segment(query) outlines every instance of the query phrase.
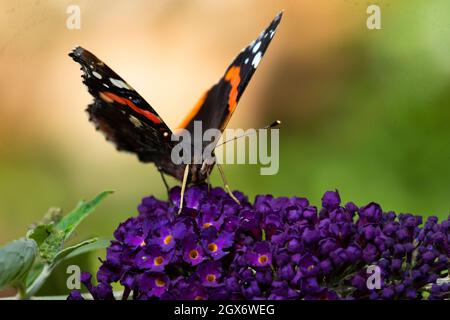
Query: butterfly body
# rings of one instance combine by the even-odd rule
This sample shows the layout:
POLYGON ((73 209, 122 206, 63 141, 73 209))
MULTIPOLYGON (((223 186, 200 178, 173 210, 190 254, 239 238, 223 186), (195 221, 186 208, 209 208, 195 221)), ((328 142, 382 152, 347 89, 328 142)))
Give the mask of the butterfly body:
MULTIPOLYGON (((186 163, 180 163, 174 160, 173 150, 177 142, 172 139, 173 133, 148 102, 143 99, 131 86, 103 62, 94 55, 81 47, 77 47, 68 55, 81 65, 83 81, 94 100, 87 108, 89 118, 105 136, 107 140, 113 142, 118 150, 134 153, 141 162, 153 162, 159 170, 179 180, 187 179, 187 183, 200 183, 207 180, 215 164, 214 160, 201 162, 191 161, 186 172, 186 163)), ((201 122, 202 130, 213 129, 224 130, 235 109, 240 97, 256 69, 272 38, 281 19, 281 12, 264 31, 248 46, 242 50, 227 69, 223 77, 203 95, 191 112, 186 116, 178 128, 194 134, 195 122, 201 122)), ((207 144, 203 143, 202 148, 207 144)))

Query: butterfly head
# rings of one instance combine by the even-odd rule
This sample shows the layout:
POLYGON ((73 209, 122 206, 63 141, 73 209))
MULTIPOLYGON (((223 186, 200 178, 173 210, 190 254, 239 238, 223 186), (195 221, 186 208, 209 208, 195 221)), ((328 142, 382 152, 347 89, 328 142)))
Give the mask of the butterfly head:
POLYGON ((190 180, 189 178, 190 183, 201 183, 208 180, 208 178, 215 164, 215 159, 213 159, 209 161, 204 161, 200 164, 197 164, 191 165, 190 170, 190 180))

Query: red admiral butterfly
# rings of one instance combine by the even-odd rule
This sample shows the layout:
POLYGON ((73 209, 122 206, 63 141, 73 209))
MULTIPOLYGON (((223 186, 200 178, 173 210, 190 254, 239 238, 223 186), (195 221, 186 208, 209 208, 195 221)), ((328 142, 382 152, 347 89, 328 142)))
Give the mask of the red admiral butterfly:
MULTIPOLYGON (((105 136, 116 145, 116 149, 135 153, 141 162, 153 162, 160 172, 167 187, 163 172, 183 181, 182 194, 187 183, 201 183, 208 179, 214 164, 174 164, 171 158, 171 151, 176 143, 171 140, 172 132, 151 106, 125 81, 104 63, 91 53, 81 47, 77 47, 68 55, 81 65, 83 81, 94 100, 87 108, 90 119, 105 136)), ((194 121, 202 121, 203 131, 212 128, 224 130, 242 94, 260 62, 274 35, 282 16, 282 11, 274 19, 268 27, 248 46, 242 50, 227 69, 223 77, 201 97, 199 101, 181 123, 179 128, 184 128, 193 133, 194 127, 194 121)), ((225 183, 225 188, 229 189, 219 164, 219 170, 225 183)))

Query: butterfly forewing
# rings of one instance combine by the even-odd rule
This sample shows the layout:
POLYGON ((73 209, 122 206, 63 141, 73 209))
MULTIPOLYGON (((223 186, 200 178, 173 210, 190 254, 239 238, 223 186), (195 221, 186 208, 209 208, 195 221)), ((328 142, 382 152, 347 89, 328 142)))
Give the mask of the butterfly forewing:
POLYGON ((88 106, 87 110, 90 116, 90 120, 94 122, 98 129, 104 133, 107 139, 113 142, 119 150, 135 153, 142 162, 154 162, 170 151, 171 147, 170 137, 171 131, 151 106, 126 82, 103 62, 87 50, 77 46, 69 55, 81 65, 83 81, 94 98, 94 102, 88 106))
POLYGON ((227 69, 223 77, 209 90, 204 94, 196 105, 180 125, 179 128, 184 128, 192 132, 194 129, 194 121, 201 121, 203 131, 212 128, 219 129, 223 131, 235 109, 240 98, 257 68, 274 35, 282 17, 282 13, 279 13, 270 24, 250 45, 243 49, 233 61, 227 69))

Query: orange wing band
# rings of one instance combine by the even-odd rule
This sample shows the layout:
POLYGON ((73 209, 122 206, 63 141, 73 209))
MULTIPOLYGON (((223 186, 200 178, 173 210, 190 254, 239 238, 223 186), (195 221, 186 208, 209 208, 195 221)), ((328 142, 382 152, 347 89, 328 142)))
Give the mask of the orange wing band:
POLYGON ((228 107, 230 114, 234 112, 235 109, 237 104, 238 88, 239 85, 241 81, 240 74, 240 67, 238 66, 232 66, 228 71, 225 76, 225 80, 229 82, 231 86, 231 90, 229 94, 228 105, 228 107))
POLYGON ((205 101, 207 96, 208 91, 204 93, 200 99, 188 114, 183 120, 177 128, 182 129, 187 127, 190 122, 195 116, 201 108, 205 101))
POLYGON ((151 112, 147 110, 144 110, 136 106, 133 102, 128 99, 119 96, 111 92, 100 92, 100 96, 104 101, 109 102, 113 102, 113 101, 123 105, 127 105, 128 106, 136 112, 142 115, 155 124, 159 124, 162 122, 160 118, 151 112))

